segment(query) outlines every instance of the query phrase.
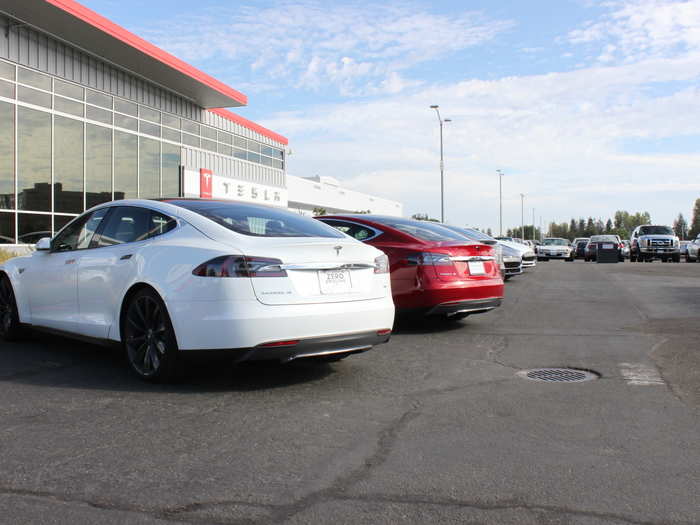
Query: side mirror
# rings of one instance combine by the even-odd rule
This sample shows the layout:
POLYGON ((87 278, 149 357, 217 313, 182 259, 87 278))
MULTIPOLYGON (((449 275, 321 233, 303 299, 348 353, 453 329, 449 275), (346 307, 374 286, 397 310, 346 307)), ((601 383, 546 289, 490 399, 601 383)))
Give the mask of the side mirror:
POLYGON ((49 251, 51 248, 51 238, 47 237, 43 237, 45 238, 41 238, 36 244, 35 247, 37 251, 49 251))

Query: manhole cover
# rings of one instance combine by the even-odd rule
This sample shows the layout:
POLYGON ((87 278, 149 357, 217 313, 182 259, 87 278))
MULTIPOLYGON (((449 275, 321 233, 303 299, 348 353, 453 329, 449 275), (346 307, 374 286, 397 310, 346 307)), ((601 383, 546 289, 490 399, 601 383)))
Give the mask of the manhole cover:
POLYGON ((526 370, 518 372, 518 375, 524 378, 536 381, 551 382, 580 382, 598 379, 599 375, 593 372, 583 370, 568 368, 540 368, 538 369, 526 370))

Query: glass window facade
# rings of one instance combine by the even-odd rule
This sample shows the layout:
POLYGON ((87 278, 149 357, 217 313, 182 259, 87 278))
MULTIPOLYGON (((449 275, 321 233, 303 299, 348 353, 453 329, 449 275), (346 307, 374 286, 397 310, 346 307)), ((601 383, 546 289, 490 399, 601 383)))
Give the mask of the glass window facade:
POLYGON ((0 59, 0 244, 29 243, 58 231, 86 209, 106 201, 131 198, 179 197, 181 192, 182 148, 187 146, 229 157, 245 160, 249 163, 284 169, 284 150, 226 131, 92 89, 0 59))

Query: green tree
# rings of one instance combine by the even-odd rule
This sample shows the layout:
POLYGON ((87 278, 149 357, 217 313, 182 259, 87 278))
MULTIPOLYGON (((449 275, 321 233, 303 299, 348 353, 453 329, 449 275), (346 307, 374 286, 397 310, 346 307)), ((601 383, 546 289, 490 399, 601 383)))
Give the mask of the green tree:
POLYGON ((578 227, 576 220, 573 217, 570 222, 569 229, 570 235, 572 235, 574 239, 575 237, 579 236, 578 227))
POLYGON ((605 225, 605 232, 609 234, 610 233, 612 232, 613 228, 613 223, 611 219, 608 219, 605 225))
POLYGON ((693 239, 700 235, 700 198, 696 200, 694 206, 693 215, 688 234, 689 238, 693 239))
POLYGON ((314 216, 320 216, 327 215, 327 211, 325 208, 321 207, 315 207, 312 212, 314 216))
POLYGON ((688 235, 688 224, 681 212, 674 222, 673 225, 673 229, 676 235, 682 240, 686 239, 688 235))
POLYGON ((491 227, 487 228, 487 232, 486 232, 489 236, 493 236, 492 231, 491 227))

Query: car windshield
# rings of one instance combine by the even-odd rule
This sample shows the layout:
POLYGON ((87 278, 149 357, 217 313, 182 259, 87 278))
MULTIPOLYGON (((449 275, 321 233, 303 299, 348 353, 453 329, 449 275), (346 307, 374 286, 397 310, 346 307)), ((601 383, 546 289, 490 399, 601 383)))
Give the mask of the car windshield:
POLYGON ((566 246, 569 244, 567 240, 563 239, 557 239, 559 238, 555 239, 544 239, 543 245, 548 246, 566 246))
POLYGON ((250 236, 263 237, 314 237, 343 238, 343 234, 334 228, 319 221, 284 210, 265 206, 233 202, 198 200, 167 200, 168 203, 187 209, 205 217, 237 233, 250 236))
POLYGON ((613 235, 600 235, 596 236, 592 236, 590 242, 610 242, 617 243, 618 241, 617 237, 613 235))
POLYGON ((639 231, 640 235, 674 235, 674 233, 670 227, 666 226, 642 226, 639 231))
POLYGON ((453 231, 438 224, 428 221, 423 221, 404 219, 392 217, 371 217, 371 220, 393 228, 421 240, 430 241, 451 241, 449 240, 463 241, 467 240, 466 236, 453 231))

